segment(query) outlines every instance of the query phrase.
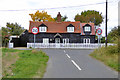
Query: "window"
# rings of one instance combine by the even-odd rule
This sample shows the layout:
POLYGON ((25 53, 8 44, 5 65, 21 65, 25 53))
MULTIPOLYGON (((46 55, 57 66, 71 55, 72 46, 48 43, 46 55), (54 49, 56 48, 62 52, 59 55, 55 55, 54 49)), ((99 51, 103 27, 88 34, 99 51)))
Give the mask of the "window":
POLYGON ((69 39, 68 38, 64 38, 63 41, 63 43, 69 43, 69 39))
POLYGON ((67 27, 67 32, 74 32, 74 27, 67 27))
POLYGON ((90 26, 85 26, 84 28, 85 32, 90 32, 91 30, 90 31, 90 26))
POLYGON ((39 27, 39 32, 46 32, 47 31, 46 27, 39 27))
POLYGON ((49 38, 43 38, 43 42, 44 44, 48 44, 49 42, 49 38))
POLYGON ((86 43, 90 44, 90 39, 88 38, 84 38, 83 41, 83 43, 86 43))

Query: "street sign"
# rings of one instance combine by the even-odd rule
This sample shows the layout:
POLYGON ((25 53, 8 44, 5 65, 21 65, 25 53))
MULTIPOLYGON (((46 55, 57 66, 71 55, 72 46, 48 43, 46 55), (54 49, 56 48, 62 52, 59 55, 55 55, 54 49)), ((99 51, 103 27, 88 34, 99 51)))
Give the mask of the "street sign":
POLYGON ((35 49, 35 38, 36 36, 35 35, 38 34, 39 31, 37 27, 33 27, 31 31, 34 35, 34 47, 35 49))
POLYGON ((102 29, 98 28, 96 31, 96 32, 98 35, 98 50, 101 45, 100 42, 101 35, 102 33, 102 29))
POLYGON ((37 27, 33 27, 31 30, 31 31, 34 35, 38 34, 39 31, 37 27))
POLYGON ((101 35, 102 33, 102 29, 98 28, 96 31, 98 35, 101 35))

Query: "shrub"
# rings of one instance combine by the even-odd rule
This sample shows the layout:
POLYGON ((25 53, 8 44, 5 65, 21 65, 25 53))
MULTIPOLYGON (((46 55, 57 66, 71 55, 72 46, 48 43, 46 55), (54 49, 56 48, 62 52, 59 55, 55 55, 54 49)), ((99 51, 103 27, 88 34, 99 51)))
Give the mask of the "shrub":
POLYGON ((118 54, 118 46, 117 45, 115 46, 108 46, 107 51, 108 54, 118 54))

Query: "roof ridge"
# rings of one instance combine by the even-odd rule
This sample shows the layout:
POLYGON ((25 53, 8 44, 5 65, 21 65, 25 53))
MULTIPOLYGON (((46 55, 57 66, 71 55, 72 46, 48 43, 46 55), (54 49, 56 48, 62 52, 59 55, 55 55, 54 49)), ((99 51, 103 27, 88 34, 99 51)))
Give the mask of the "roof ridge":
POLYGON ((28 22, 40 23, 80 23, 80 21, 73 21, 75 22, 68 21, 58 22, 54 21, 56 22, 52 21, 49 21, 51 22, 47 21, 42 22, 40 21, 30 21, 28 22))

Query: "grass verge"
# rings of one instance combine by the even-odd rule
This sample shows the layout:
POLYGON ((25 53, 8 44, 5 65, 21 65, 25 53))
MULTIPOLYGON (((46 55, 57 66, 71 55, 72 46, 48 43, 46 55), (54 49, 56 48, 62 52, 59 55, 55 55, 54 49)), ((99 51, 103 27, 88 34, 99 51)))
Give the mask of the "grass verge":
POLYGON ((2 56, 3 70, 2 75, 3 73, 3 78, 35 78, 37 75, 37 78, 42 78, 44 74, 47 64, 47 62, 49 58, 44 52, 35 50, 18 50, 14 49, 2 48, 2 56))
POLYGON ((105 64, 113 69, 117 71, 120 71, 120 68, 117 67, 120 65, 118 62, 118 54, 119 54, 118 50, 118 46, 117 45, 115 46, 108 46, 107 48, 103 47, 99 48, 100 49, 96 49, 89 55, 92 56, 94 58, 95 58, 103 62, 105 63, 103 64, 105 64))

